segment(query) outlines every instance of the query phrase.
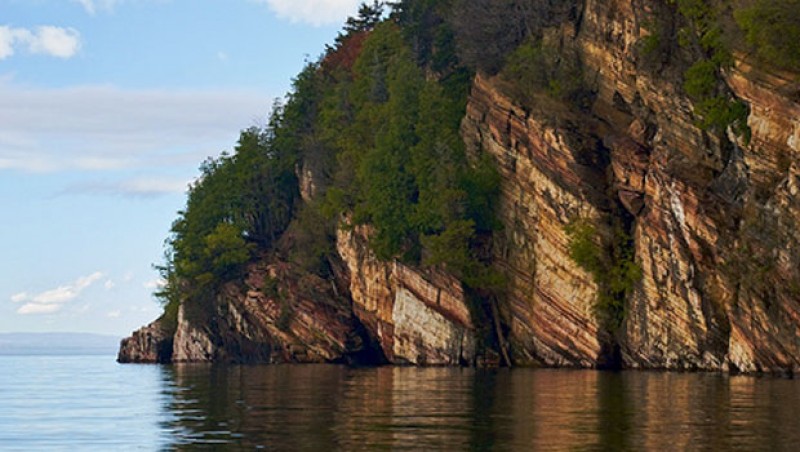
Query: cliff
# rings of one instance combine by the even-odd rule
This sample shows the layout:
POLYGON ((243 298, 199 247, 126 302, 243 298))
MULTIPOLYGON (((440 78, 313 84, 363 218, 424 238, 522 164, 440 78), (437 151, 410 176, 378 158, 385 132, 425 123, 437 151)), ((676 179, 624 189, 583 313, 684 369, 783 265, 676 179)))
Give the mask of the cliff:
POLYGON ((351 231, 340 230, 337 237, 337 250, 347 267, 354 312, 371 336, 376 339, 389 363, 424 365, 470 365, 476 362, 476 331, 471 318, 464 290, 460 281, 444 272, 433 269, 421 270, 412 268, 397 262, 385 262, 378 260, 370 250, 368 244, 369 230, 363 226, 351 231))
POLYGON ((242 285, 228 284, 217 296, 209 312, 196 313, 188 312, 184 304, 179 307, 175 326, 168 333, 159 320, 137 331, 129 338, 123 340, 118 360, 122 362, 252 362, 275 363, 293 362, 304 363, 338 362, 347 363, 371 362, 375 359, 363 334, 352 314, 345 296, 339 294, 336 284, 298 270, 285 262, 269 263, 263 262, 251 266, 242 285))
POLYGON ((504 307, 504 320, 510 325, 514 362, 559 365, 597 366, 609 359, 604 340, 620 348, 623 367, 790 372, 798 370, 798 283, 797 198, 798 106, 796 74, 767 74, 739 57, 726 76, 733 93, 750 104, 751 141, 747 145, 732 135, 721 140, 696 126, 691 102, 680 90, 679 80, 638 70, 634 48, 645 31, 647 7, 634 11, 632 2, 586 2, 579 28, 565 27, 559 31, 565 45, 578 48, 596 96, 590 112, 562 112, 524 109, 498 89, 499 81, 476 77, 463 126, 464 136, 474 153, 487 153, 495 159, 503 175, 500 210, 505 228, 496 257, 509 276, 509 294, 504 307), (642 269, 642 277, 625 303, 625 320, 615 337, 598 339, 598 326, 590 310, 598 291, 590 277, 570 262, 564 230, 575 215, 598 219, 598 224, 609 224, 608 216, 630 217, 636 261, 642 269), (613 203, 620 203, 625 209, 621 216, 613 203))
MULTIPOLYGON (((544 95, 522 100, 505 77, 480 73, 473 78, 460 133, 472 164, 488 157, 500 174, 499 194, 494 209, 502 226, 493 232, 488 260, 506 283, 491 312, 445 265, 426 266, 378 259, 369 244, 374 231, 367 225, 343 227, 336 233, 329 280, 314 276, 287 263, 268 259, 251 267, 241 287, 230 283, 218 296, 211 316, 193 318, 181 307, 174 332, 155 322, 123 342, 119 361, 382 362, 419 365, 471 365, 497 362, 506 353, 513 365, 679 369, 793 373, 800 370, 800 178, 800 84, 798 76, 757 64, 752 55, 734 53, 734 64, 722 71, 725 89, 748 105, 751 137, 737 136, 732 129, 715 133, 700 126, 695 111, 697 102, 685 94, 681 71, 666 64, 647 69, 640 51, 642 40, 653 34, 653 14, 678 14, 658 1, 579 1, 572 18, 545 30, 542 37, 563 55, 575 55, 581 65, 581 82, 592 94, 579 103, 544 95), (613 280, 613 267, 594 272, 574 260, 570 229, 578 219, 592 226, 594 245, 609 255, 605 262, 615 265, 626 259, 639 271, 633 285, 613 280), (276 289, 264 290, 265 281, 275 281, 276 289)), ((302 198, 309 203, 324 184, 307 164, 298 168, 302 198)))

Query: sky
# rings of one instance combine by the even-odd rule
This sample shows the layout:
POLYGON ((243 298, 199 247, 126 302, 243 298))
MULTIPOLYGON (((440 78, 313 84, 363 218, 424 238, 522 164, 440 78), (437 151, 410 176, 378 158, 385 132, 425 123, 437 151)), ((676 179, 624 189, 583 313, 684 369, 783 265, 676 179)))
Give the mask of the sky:
POLYGON ((152 264, 163 263, 163 244, 177 211, 184 207, 186 186, 196 177, 202 160, 233 148, 241 129, 264 124, 274 99, 283 96, 306 61, 316 59, 336 35, 347 16, 355 14, 359 0, 0 0, 0 332, 85 332, 123 336, 158 317, 162 309, 152 294, 161 282, 152 264))

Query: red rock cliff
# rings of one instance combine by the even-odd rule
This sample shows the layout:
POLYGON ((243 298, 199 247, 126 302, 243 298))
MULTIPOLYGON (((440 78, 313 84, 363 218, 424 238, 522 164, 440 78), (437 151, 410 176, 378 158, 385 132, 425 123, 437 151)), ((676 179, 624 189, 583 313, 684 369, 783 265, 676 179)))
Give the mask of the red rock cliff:
MULTIPOLYGON (((494 236, 493 263, 508 279, 507 289, 499 304, 499 318, 513 364, 584 367, 618 364, 633 368, 648 368, 796 372, 800 370, 800 96, 799 75, 766 71, 742 55, 724 75, 730 91, 749 105, 752 138, 748 143, 732 134, 717 136, 698 128, 678 70, 643 71, 635 49, 664 4, 655 0, 586 0, 581 3, 576 20, 546 31, 546 38, 581 59, 585 84, 594 92, 590 105, 579 108, 557 100, 523 105, 498 78, 479 75, 474 80, 461 130, 469 155, 488 154, 503 176, 497 211, 504 227, 494 236), (621 326, 612 330, 599 321, 594 308, 600 290, 592 275, 570 260, 567 226, 576 216, 595 223, 601 235, 611 236, 611 223, 623 224, 632 237, 630 247, 642 274, 625 300, 621 326)), ((244 356, 268 362, 339 362, 365 351, 393 363, 440 365, 472 364, 479 360, 482 345, 461 283, 440 269, 421 269, 375 259, 368 246, 369 227, 339 231, 336 244, 341 266, 336 271, 340 284, 298 274, 283 264, 255 266, 242 288, 231 286, 221 293, 211 320, 197 321, 181 309, 175 335, 166 334, 159 322, 142 329, 123 343, 120 360, 162 362, 168 347, 174 361, 235 360, 244 356), (266 275, 279 279, 283 292, 263 292, 266 275)), ((302 193, 307 200, 315 195, 314 172, 301 165, 302 193)))
POLYGON ((603 338, 591 309, 598 291, 589 275, 570 262, 564 228, 572 215, 601 220, 615 213, 609 206, 619 201, 631 216, 635 258, 644 275, 627 301, 624 325, 615 337, 624 366, 650 368, 735 369, 747 371, 797 371, 800 364, 800 315, 798 215, 798 157, 800 134, 797 74, 766 74, 740 59, 727 74, 727 82, 737 96, 750 104, 753 136, 748 145, 732 135, 722 141, 695 126, 691 102, 682 92, 680 78, 638 70, 634 47, 645 33, 646 16, 655 2, 587 1, 577 26, 569 25, 554 31, 563 46, 578 50, 585 67, 586 80, 597 93, 590 112, 541 105, 525 108, 504 93, 502 81, 477 76, 461 131, 472 153, 487 153, 495 159, 503 177, 499 211, 505 227, 496 244, 496 263, 509 277, 509 291, 501 315, 510 328, 514 362, 554 365, 598 366, 604 358, 603 338))

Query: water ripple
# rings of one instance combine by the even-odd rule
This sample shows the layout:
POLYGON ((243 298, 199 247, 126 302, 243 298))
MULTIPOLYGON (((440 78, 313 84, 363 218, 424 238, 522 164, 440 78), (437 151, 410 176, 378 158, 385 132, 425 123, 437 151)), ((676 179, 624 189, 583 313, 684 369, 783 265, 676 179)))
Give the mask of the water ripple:
POLYGON ((608 373, 587 371, 436 369, 398 368, 350 368, 339 366, 143 366, 115 364, 112 357, 0 357, 0 450, 327 450, 790 450, 800 443, 800 381, 768 378, 728 377, 717 375, 632 372, 608 373))

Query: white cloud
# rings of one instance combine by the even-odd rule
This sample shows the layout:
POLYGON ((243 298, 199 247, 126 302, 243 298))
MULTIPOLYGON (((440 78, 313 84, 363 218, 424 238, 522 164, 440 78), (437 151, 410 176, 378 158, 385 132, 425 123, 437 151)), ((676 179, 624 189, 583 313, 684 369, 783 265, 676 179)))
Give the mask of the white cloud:
POLYGON ((103 277, 103 272, 95 272, 90 275, 79 278, 71 284, 64 285, 54 289, 43 292, 33 297, 33 301, 37 303, 47 304, 52 303, 63 303, 71 300, 77 297, 82 291, 90 286, 95 282, 103 277))
MULTIPOLYGON (((124 169, 190 169, 193 175, 197 164, 205 158, 233 146, 240 130, 253 124, 254 118, 265 115, 271 104, 271 96, 251 91, 227 91, 125 90, 107 86, 90 86, 53 89, 31 88, 0 79, 0 168, 36 172, 47 172, 80 170, 106 172, 124 169)), ((118 190, 142 193, 185 190, 186 180, 165 180, 151 176, 139 176, 142 178, 116 182, 118 190)))
POLYGON ((121 315, 121 311, 119 310, 114 310, 116 311, 111 311, 106 314, 108 318, 119 318, 121 315))
POLYGON ((75 286, 60 286, 60 287, 46 291, 34 297, 33 302, 44 304, 57 303, 61 303, 69 301, 73 299, 78 295, 74 287, 75 286))
POLYGON ((80 48, 80 35, 77 30, 70 28, 63 28, 51 26, 42 26, 37 29, 36 33, 29 43, 29 48, 32 53, 43 54, 66 59, 70 58, 76 54, 80 48))
POLYGON ((81 45, 80 33, 76 29, 51 26, 41 26, 34 29, 20 28, 14 28, 7 26, 0 26, 0 60, 13 56, 18 48, 22 48, 33 54, 41 54, 66 59, 73 57, 78 53, 81 45))
POLYGON ((363 0, 254 0, 260 3, 266 3, 274 13, 275 12, 280 18, 288 19, 294 22, 303 22, 318 26, 326 24, 343 23, 346 18, 355 14, 363 0))
POLYGON ((29 297, 26 291, 12 295, 10 298, 12 302, 17 303, 27 300, 29 297))
POLYGON ((61 194, 104 194, 131 197, 147 198, 170 194, 175 194, 186 193, 188 186, 191 181, 183 178, 153 177, 141 177, 112 182, 104 181, 84 182, 67 187, 61 194))
POLYGON ((27 303, 19 308, 17 311, 18 314, 25 315, 50 314, 57 312, 61 309, 61 304, 47 304, 27 303))
POLYGON ((188 185, 190 181, 179 179, 170 179, 145 178, 141 179, 132 179, 121 183, 119 188, 122 193, 135 194, 145 196, 172 193, 182 193, 186 192, 188 185))
POLYGON ((63 304, 76 298, 87 288, 104 277, 103 272, 94 272, 92 274, 78 278, 74 282, 57 287, 57 288, 45 291, 31 297, 26 293, 18 294, 11 298, 13 302, 30 301, 22 306, 17 311, 18 314, 47 314, 56 312, 60 310, 63 304))
POLYGON ((159 289, 163 288, 166 284, 165 280, 161 278, 159 278, 143 283, 143 287, 153 290, 154 289, 159 289))
POLYGON ((109 279, 104 282, 104 287, 106 290, 110 290, 114 288, 116 284, 110 279, 109 279))
POLYGON ((14 54, 14 41, 17 39, 13 30, 6 26, 0 26, 0 61, 11 56, 14 54))

